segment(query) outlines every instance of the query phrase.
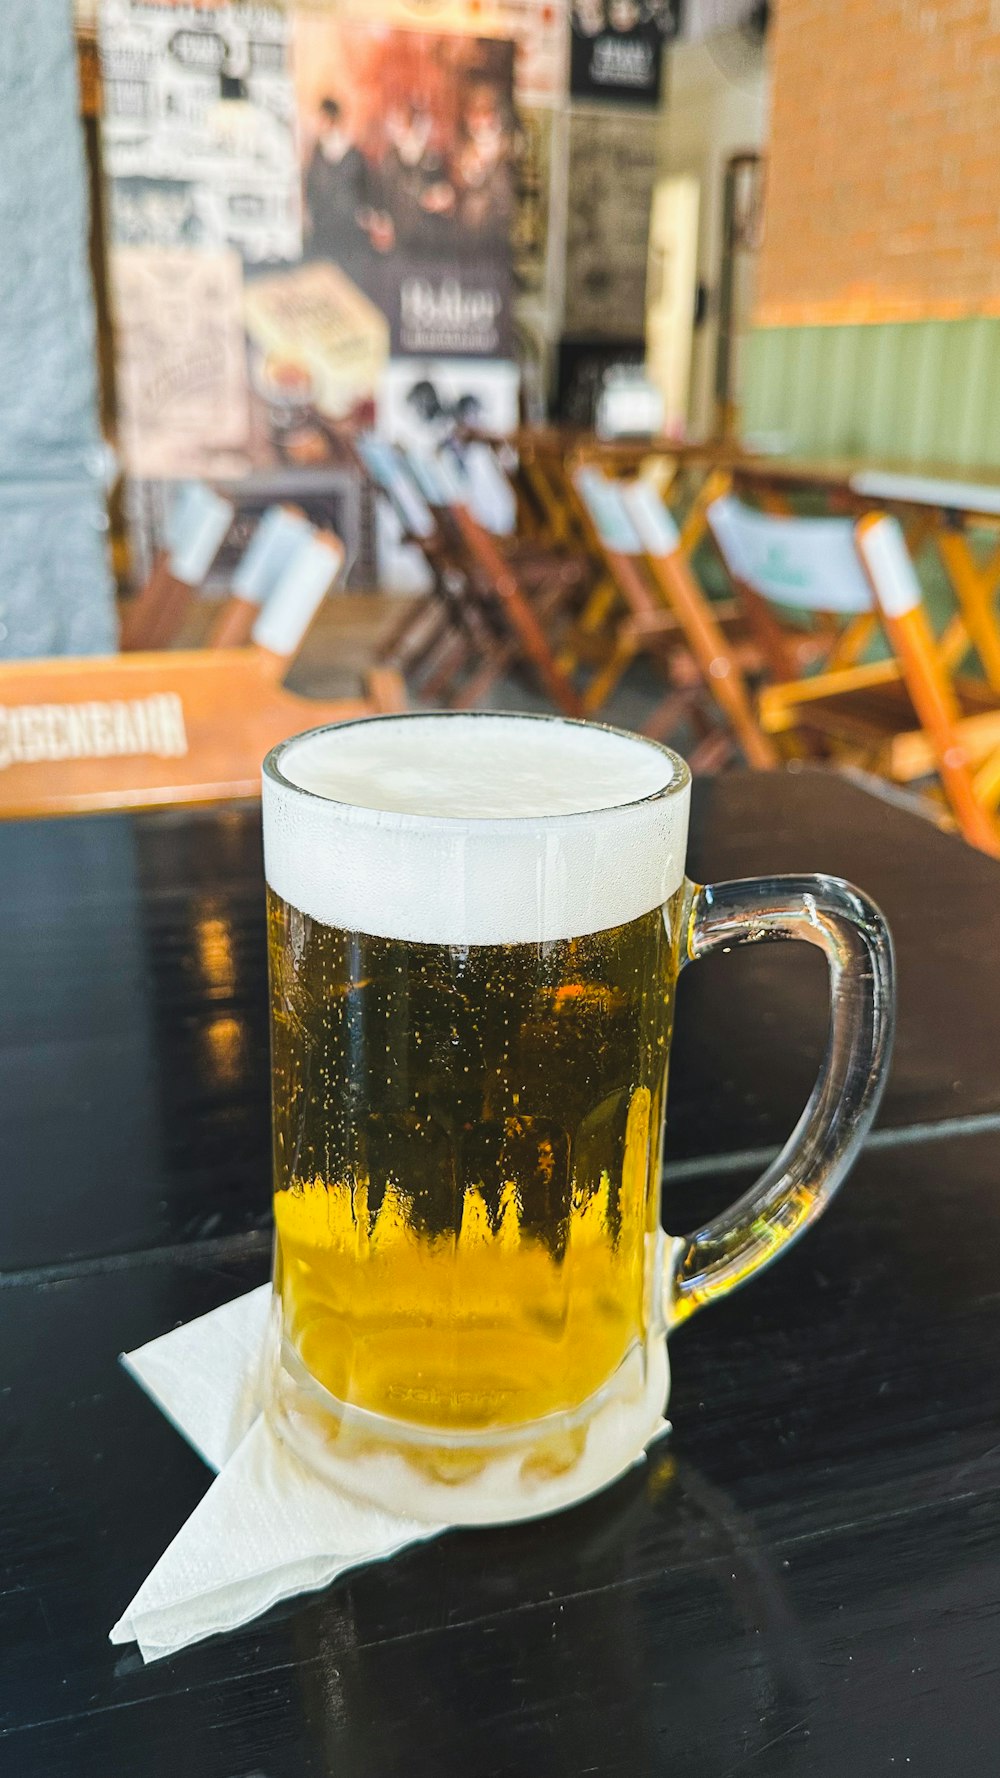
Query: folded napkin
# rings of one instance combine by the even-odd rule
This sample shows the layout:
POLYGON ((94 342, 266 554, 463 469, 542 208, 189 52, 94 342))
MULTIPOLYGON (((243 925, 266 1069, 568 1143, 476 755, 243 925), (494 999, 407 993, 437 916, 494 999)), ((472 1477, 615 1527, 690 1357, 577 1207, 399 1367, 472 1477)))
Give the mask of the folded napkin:
MULTIPOLYGON (((397 1516, 353 1498, 310 1469, 273 1431, 260 1410, 271 1291, 267 1284, 121 1358, 124 1365, 217 1475, 199 1504, 160 1559, 109 1636, 112 1643, 137 1642, 145 1662, 161 1658, 210 1635, 245 1624, 281 1599, 323 1587, 351 1567, 383 1558, 449 1528, 444 1524, 397 1516)), ((617 1473, 624 1473, 667 1427, 660 1419, 639 1451, 617 1473)), ((594 1490, 581 1475, 580 1499, 594 1490)))

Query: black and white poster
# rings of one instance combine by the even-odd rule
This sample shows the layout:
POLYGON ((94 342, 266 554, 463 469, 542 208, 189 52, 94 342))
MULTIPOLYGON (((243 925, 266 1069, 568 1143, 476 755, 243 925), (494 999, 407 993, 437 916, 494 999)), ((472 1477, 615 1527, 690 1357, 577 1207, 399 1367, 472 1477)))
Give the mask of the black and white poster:
POLYGON ((574 113, 571 120, 564 332, 579 337, 641 337, 644 331, 649 224, 656 173, 656 119, 610 110, 574 113))
POLYGON ((158 4, 153 0, 102 0, 100 19, 103 104, 102 138, 113 242, 118 246, 236 250, 246 266, 298 260, 302 252, 302 206, 295 132, 295 103, 289 56, 290 21, 280 7, 223 0, 218 5, 158 4))
POLYGON ((573 97, 655 107, 659 97, 664 43, 678 35, 680 0, 571 0, 570 88, 573 97))

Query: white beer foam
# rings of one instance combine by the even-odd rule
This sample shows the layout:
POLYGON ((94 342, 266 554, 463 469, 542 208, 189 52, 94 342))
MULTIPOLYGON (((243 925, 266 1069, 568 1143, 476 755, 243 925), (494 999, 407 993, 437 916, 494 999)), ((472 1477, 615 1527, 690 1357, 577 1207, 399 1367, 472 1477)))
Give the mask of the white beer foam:
POLYGON ((590 725, 520 716, 482 715, 415 715, 371 719, 312 732, 282 749, 276 772, 265 772, 263 802, 266 879, 280 897, 324 924, 384 937, 451 945, 544 942, 607 929, 637 917, 670 898, 683 878, 689 799, 689 777, 683 763, 653 743, 590 725))

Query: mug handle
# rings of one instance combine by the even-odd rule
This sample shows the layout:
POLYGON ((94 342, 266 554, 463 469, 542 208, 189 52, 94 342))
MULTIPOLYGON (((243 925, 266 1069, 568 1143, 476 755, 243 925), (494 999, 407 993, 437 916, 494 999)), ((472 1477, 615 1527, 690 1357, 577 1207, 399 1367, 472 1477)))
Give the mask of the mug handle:
POLYGON ((774 1260, 824 1212, 852 1165, 874 1118, 885 1084, 891 1050, 895 1011, 894 963, 891 936, 881 911, 859 891, 840 879, 818 875, 746 879, 706 886, 687 883, 679 936, 679 966, 733 946, 787 939, 805 940, 825 952, 830 974, 830 1023, 826 1055, 808 1103, 786 1145, 753 1186, 725 1212, 673 1243, 673 1261, 666 1284, 668 1330, 689 1318, 697 1309, 728 1294, 774 1260))

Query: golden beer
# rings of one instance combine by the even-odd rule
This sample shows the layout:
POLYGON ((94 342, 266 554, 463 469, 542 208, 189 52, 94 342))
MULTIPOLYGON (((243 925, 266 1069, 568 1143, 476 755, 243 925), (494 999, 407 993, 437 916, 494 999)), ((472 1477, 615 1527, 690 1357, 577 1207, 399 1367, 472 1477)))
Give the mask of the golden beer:
MULTIPOLYGON (((263 808, 272 1003, 275 1256, 266 1414, 282 1442, 341 1492, 394 1515, 374 1540, 391 1545, 401 1515, 409 1526, 506 1521, 551 1512, 595 1492, 626 1471, 665 1425, 668 1329, 743 1283, 810 1227, 838 1188, 874 1116, 889 1057, 893 1005, 891 944, 880 912, 851 886, 826 876, 761 878, 699 887, 684 878, 690 777, 682 759, 644 738, 556 718, 444 713, 376 718, 315 731, 281 744, 264 763, 263 808), (684 1237, 665 1236, 659 1219, 662 1128, 676 975, 689 960, 767 938, 804 940, 827 955, 832 989, 829 1043, 812 1098, 785 1148, 731 1208, 684 1237)), ((368 1546, 371 1521, 355 1524, 339 1505, 336 1536, 368 1546)))
POLYGON ((663 1101, 675 974, 673 923, 660 907, 611 930, 544 944, 445 946, 387 939, 325 927, 271 893, 268 900, 273 1027, 276 1278, 286 1336, 308 1373, 339 1403, 428 1428, 472 1431, 513 1426, 574 1410, 597 1393, 648 1335, 650 1238, 656 1229, 663 1101))
POLYGON ((272 1015, 275 1253, 275 1358, 268 1407, 277 1432, 341 1485, 418 1517, 496 1517, 543 1509, 559 1476, 595 1486, 622 1467, 658 1426, 666 1391, 659 1186, 664 1100, 682 909, 688 778, 682 762, 654 744, 583 724, 524 717, 438 715, 373 719, 297 738, 275 751, 265 766, 264 812, 272 1015))

